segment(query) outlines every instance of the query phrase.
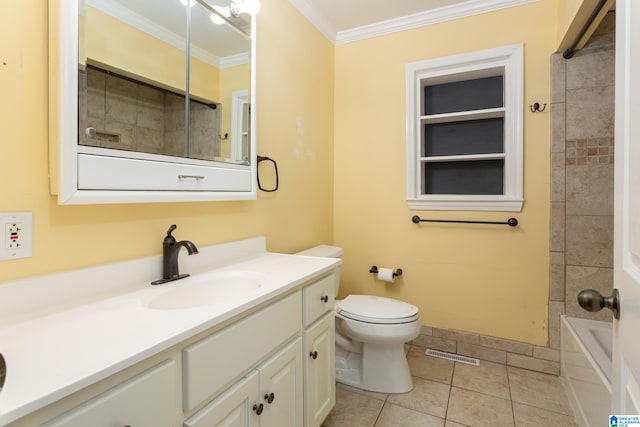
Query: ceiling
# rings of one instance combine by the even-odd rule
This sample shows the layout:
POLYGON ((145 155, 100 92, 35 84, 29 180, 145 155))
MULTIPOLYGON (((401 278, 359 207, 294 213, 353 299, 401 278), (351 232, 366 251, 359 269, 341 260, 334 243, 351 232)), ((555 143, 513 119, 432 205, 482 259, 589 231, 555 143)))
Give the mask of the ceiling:
MULTIPOLYGON (((176 47, 185 49, 187 10, 178 0, 85 0, 86 5, 99 10, 134 27, 146 32, 176 47)), ((244 61, 248 60, 247 56, 251 46, 249 39, 228 25, 214 25, 210 19, 210 12, 200 5, 190 8, 191 30, 191 55, 220 67, 219 61, 239 55, 247 57, 244 61)), ((250 18, 247 14, 237 18, 228 18, 234 25, 249 35, 251 31, 250 18)), ((209 6, 229 4, 229 0, 203 0, 209 6)))
POLYGON ((372 24, 391 19, 398 18, 463 2, 467 0, 393 0, 389 1, 375 0, 308 0, 308 2, 314 5, 327 19, 333 26, 336 31, 343 31, 372 24))

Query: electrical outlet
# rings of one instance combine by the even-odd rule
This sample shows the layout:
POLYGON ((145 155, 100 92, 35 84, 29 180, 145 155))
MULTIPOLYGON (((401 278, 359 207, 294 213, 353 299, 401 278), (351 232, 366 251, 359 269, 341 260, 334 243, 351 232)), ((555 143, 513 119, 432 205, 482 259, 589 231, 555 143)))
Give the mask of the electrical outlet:
POLYGON ((24 236, 24 224, 21 222, 15 222, 11 223, 5 223, 5 249, 10 251, 11 250, 19 249, 23 246, 24 236))
POLYGON ((32 256, 32 212, 2 213, 0 212, 0 233, 2 233, 2 241, 0 244, 0 260, 23 258, 32 256))

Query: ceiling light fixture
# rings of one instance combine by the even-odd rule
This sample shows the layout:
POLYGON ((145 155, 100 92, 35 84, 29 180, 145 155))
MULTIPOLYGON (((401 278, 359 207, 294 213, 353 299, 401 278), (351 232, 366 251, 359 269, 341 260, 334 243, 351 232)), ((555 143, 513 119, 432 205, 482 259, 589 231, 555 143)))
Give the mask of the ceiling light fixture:
POLYGON ((214 13, 211 13, 210 17, 211 21, 215 24, 220 25, 224 24, 227 21, 223 18, 227 18, 231 17, 231 12, 230 7, 226 7, 215 5, 213 7, 218 14, 214 13))
POLYGON ((212 6, 204 3, 200 0, 179 0, 182 5, 192 7, 200 2, 205 8, 212 12, 210 15, 210 19, 214 24, 221 25, 227 22, 230 17, 236 18, 243 14, 255 15, 259 12, 261 5, 259 0, 231 0, 229 6, 212 5, 212 6))
POLYGON ((259 11, 261 6, 260 4, 260 0, 232 0, 230 7, 231 14, 234 16, 237 16, 243 13, 252 15, 256 15, 259 11))

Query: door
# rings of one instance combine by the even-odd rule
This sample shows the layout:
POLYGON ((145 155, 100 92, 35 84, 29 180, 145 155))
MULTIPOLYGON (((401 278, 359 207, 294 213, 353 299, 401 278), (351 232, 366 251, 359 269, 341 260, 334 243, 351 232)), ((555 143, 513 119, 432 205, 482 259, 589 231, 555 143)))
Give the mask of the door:
POLYGON ((615 163, 614 282, 620 293, 620 319, 614 322, 612 398, 612 414, 623 415, 640 414, 640 338, 637 333, 640 326, 640 2, 636 0, 618 0, 616 7, 616 66, 615 121, 616 159, 615 163))
POLYGON ((257 371, 252 371, 249 375, 236 383, 236 384, 190 418, 184 422, 183 427, 259 427, 259 418, 254 407, 257 403, 257 392, 259 385, 259 379, 257 371))
POLYGON ((302 425, 303 414, 302 393, 302 339, 298 338, 258 368, 260 379, 260 400, 265 409, 260 417, 260 427, 298 427, 302 425))
POLYGON ((329 312, 315 324, 304 332, 304 366, 305 376, 304 380, 305 388, 305 427, 319 427, 327 416, 335 404, 335 316, 333 312, 329 312))
POLYGON ((179 406, 180 398, 177 392, 179 369, 175 360, 169 359, 160 364, 138 375, 111 389, 82 405, 45 424, 48 427, 104 427, 129 425, 134 426, 174 427, 181 418, 181 412, 179 406))

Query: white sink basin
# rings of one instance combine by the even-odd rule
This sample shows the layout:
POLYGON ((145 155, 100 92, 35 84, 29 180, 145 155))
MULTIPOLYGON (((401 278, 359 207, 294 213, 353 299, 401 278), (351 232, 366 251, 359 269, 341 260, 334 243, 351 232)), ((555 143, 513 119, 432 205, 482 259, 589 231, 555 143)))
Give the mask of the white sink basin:
POLYGON ((219 272, 186 278, 175 282, 175 288, 152 299, 147 306, 153 309, 161 309, 168 310, 193 308, 222 302, 230 299, 248 295, 260 288, 264 281, 264 277, 252 272, 236 271, 219 272))

